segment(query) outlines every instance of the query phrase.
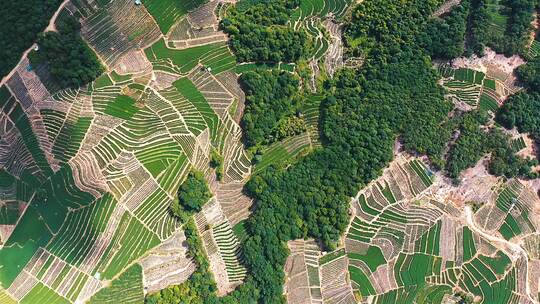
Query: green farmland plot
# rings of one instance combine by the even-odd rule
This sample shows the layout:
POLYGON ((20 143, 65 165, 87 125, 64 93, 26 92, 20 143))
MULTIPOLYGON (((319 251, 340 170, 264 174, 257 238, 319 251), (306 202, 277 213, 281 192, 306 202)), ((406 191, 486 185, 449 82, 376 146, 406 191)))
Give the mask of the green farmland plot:
POLYGON ((497 252, 494 257, 493 257, 482 255, 479 256, 479 260, 492 270, 495 275, 504 275, 505 271, 510 267, 512 266, 510 258, 502 252, 501 251, 497 251, 497 252))
POLYGON ((430 286, 426 286, 419 291, 416 297, 416 303, 428 303, 435 304, 442 303, 444 298, 446 294, 452 294, 452 290, 451 286, 445 285, 434 285, 430 286))
POLYGON ((484 80, 484 84, 485 88, 490 89, 494 91, 496 90, 496 81, 493 79, 487 78, 484 80))
POLYGON ((211 137, 213 140, 217 139, 217 135, 219 120, 219 118, 213 110, 208 103, 206 99, 195 86, 188 78, 181 78, 173 83, 173 84, 177 91, 185 97, 197 110, 204 119, 210 131, 211 137))
POLYGON ((64 298, 46 286, 41 283, 38 283, 25 297, 21 299, 20 303, 23 304, 48 303, 49 304, 58 304, 71 303, 65 298, 64 298))
POLYGON ((11 225, 15 224, 19 217, 20 211, 20 207, 18 202, 14 201, 6 201, 8 202, 4 202, 4 204, 0 205, 0 225, 11 225))
POLYGON ((65 122, 60 132, 56 138, 52 151, 56 159, 60 160, 61 162, 65 162, 72 158, 78 151, 86 133, 92 121, 91 117, 79 117, 75 123, 65 122))
POLYGON ((108 74, 103 74, 103 75, 96 79, 93 84, 93 88, 95 89, 99 89, 105 87, 111 86, 113 85, 113 81, 111 79, 108 74))
POLYGON ((98 270, 103 278, 111 278, 120 272, 135 259, 140 257, 146 251, 159 244, 159 239, 154 233, 150 231, 137 219, 125 213, 120 223, 120 228, 116 230, 115 234, 109 246, 106 250, 106 253, 101 260, 101 265, 98 270))
POLYGON ((68 211, 68 208, 79 208, 89 204, 95 199, 92 195, 79 189, 75 184, 72 171, 70 167, 66 165, 55 174, 43 185, 42 192, 37 193, 42 195, 36 195, 31 203, 36 209, 40 215, 47 223, 50 230, 56 233, 60 228, 68 211))
POLYGON ((512 215, 508 214, 505 219, 500 228, 499 227, 499 231, 506 240, 508 240, 515 236, 519 235, 523 232, 522 231, 518 223, 514 217, 512 215))
POLYGON ((180 73, 187 73, 197 66, 198 63, 210 69, 213 74, 217 74, 232 69, 236 66, 236 60, 225 43, 221 42, 199 46, 181 50, 172 49, 167 47, 164 40, 159 40, 149 48, 145 49, 145 53, 148 58, 153 64, 155 69, 160 69, 171 70, 180 73))
POLYGON ((366 275, 361 269, 355 267, 349 266, 349 271, 351 279, 354 283, 354 286, 358 289, 363 296, 373 295, 376 293, 374 288, 370 282, 369 278, 366 275))
POLYGON ((484 110, 489 111, 495 112, 499 106, 496 100, 491 96, 487 94, 483 93, 480 97, 479 104, 480 109, 484 110))
POLYGON ((0 303, 9 304, 17 304, 17 301, 16 301, 4 291, 5 290, 0 289, 0 303))
POLYGON ((385 264, 387 263, 384 257, 380 248, 376 246, 370 246, 365 253, 349 252, 347 255, 350 261, 356 260, 364 262, 369 268, 373 272, 375 272, 378 266, 385 264))
POLYGON ((255 167, 253 172, 260 172, 270 165, 286 166, 289 164, 293 163, 300 157, 308 152, 312 147, 314 138, 308 127, 308 131, 297 135, 292 135, 271 144, 263 148, 261 152, 254 157, 255 167))
POLYGON ((353 2, 352 0, 302 0, 299 7, 292 18, 293 20, 298 18, 303 19, 311 16, 315 16, 323 18, 329 14, 331 14, 339 18, 340 18, 346 13, 347 9, 353 2))
POLYGON ((144 146, 139 150, 135 154, 137 158, 148 170, 155 178, 166 169, 173 162, 181 155, 183 154, 180 146, 174 141, 167 137, 162 137, 164 138, 157 139, 150 144, 144 146))
POLYGON ((135 113, 139 111, 139 108, 135 104, 135 100, 129 96, 123 95, 118 95, 112 102, 107 104, 104 112, 109 115, 127 120, 131 118, 135 113))
POLYGON ((341 257, 346 255, 346 253, 344 249, 340 249, 335 251, 334 251, 327 254, 323 256, 319 259, 319 265, 323 265, 327 263, 331 262, 341 257))
POLYGON ((10 92, 9 91, 6 86, 1 86, 0 89, 0 108, 3 108, 7 101, 12 97, 10 92))
POLYGON ((411 254, 405 254, 401 253, 398 257, 397 261, 394 267, 394 275, 398 286, 408 286, 421 285, 425 284, 425 278, 428 276, 440 273, 442 261, 440 257, 418 253, 411 254))
MULTIPOLYGON (((44 152, 41 149, 38 139, 34 133, 29 119, 26 115, 21 106, 14 98, 7 99, 7 101, 2 110, 14 122, 16 127, 21 134, 21 136, 26 148, 31 154, 33 159, 41 172, 41 176, 49 176, 53 174, 44 152)), ((35 174, 36 176, 40 176, 39 174, 35 174)))
POLYGON ((414 171, 420 178, 426 187, 430 186, 433 182, 433 177, 431 171, 427 168, 426 168, 424 164, 415 159, 415 160, 411 161, 409 164, 414 171))
POLYGON ((529 49, 529 50, 528 54, 533 58, 535 58, 539 56, 540 54, 540 43, 539 41, 535 39, 532 43, 529 49))
POLYGON ((475 256, 476 252, 476 248, 472 232, 466 225, 464 228, 463 226, 463 260, 468 260, 475 256))
POLYGON ((403 304, 414 303, 416 295, 418 291, 418 287, 414 286, 405 288, 401 287, 389 291, 383 294, 377 295, 372 303, 381 304, 394 303, 398 304, 403 304))
POLYGON ((425 233, 422 236, 415 244, 415 252, 420 252, 428 254, 439 255, 440 237, 441 221, 439 221, 434 225, 425 233))
POLYGON ((129 81, 132 77, 132 75, 131 74, 127 75, 123 75, 119 74, 115 71, 112 71, 110 74, 111 79, 116 83, 120 83, 129 81))
POLYGON ((74 212, 69 213, 61 229, 46 247, 52 253, 75 266, 79 265, 91 250, 91 246, 95 243, 100 233, 103 232, 112 213, 116 205, 116 201, 110 194, 106 194, 91 205, 78 210, 74 212))
POLYGON ((188 0, 184 1, 168 0, 143 0, 144 6, 148 11, 154 18, 158 24, 163 34, 167 34, 172 26, 184 15, 190 11, 194 9, 206 1, 202 0, 188 0))
POLYGON ((144 298, 142 282, 142 268, 139 264, 135 264, 122 273, 119 277, 112 281, 111 285, 103 289, 102 289, 91 298, 88 303, 93 304, 111 304, 120 303, 131 304, 140 303, 144 302, 144 298))
POLYGON ((496 204, 497 207, 504 212, 508 212, 511 208, 515 206, 519 207, 520 205, 520 201, 516 198, 518 197, 518 193, 516 193, 512 187, 505 187, 500 193, 497 199, 496 204))
POLYGON ((514 151, 518 152, 526 148, 526 144, 523 136, 520 136, 519 138, 512 140, 511 145, 511 146, 514 151))
MULTIPOLYGON (((53 236, 47 233, 47 229, 43 221, 37 220, 37 217, 28 216, 23 218, 16 228, 16 230, 9 239, 12 244, 16 239, 16 244, 5 245, 0 252, 0 282, 2 286, 6 288, 12 284, 15 279, 19 274, 38 249, 39 245, 44 245, 53 236), (30 222, 26 220, 30 218, 30 222), (23 239, 24 236, 28 239, 23 239), (26 234, 23 236, 20 234, 26 234)), ((31 210, 30 208, 27 213, 31 210)))

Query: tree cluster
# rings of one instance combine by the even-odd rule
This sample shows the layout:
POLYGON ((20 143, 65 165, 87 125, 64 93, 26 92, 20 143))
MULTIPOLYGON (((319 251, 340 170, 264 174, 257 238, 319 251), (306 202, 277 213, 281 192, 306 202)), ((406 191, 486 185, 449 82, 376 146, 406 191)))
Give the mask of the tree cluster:
MULTIPOLYGON (((532 90, 517 93, 509 98, 499 110, 495 118, 500 124, 509 129, 516 127, 520 133, 529 133, 538 146, 540 142, 540 92, 532 90)), ((500 159, 494 166, 493 170, 499 171, 506 175, 506 172, 513 172, 518 171, 520 175, 526 170, 523 168, 537 165, 537 160, 527 160, 525 164, 524 161, 515 159, 502 151, 500 154, 500 159), (505 167, 510 164, 514 164, 513 171, 505 167)), ((537 174, 528 172, 528 177, 533 178, 537 177, 537 174)))
POLYGON ((203 174, 197 170, 193 170, 188 173, 187 179, 180 185, 178 192, 178 200, 173 202, 171 206, 171 209, 174 214, 184 221, 189 216, 200 211, 204 205, 212 196, 203 174))
POLYGON ((448 155, 445 169, 448 176, 457 179, 462 171, 475 165, 488 151, 488 133, 480 128, 486 122, 487 118, 484 113, 476 111, 465 114, 459 129, 459 136, 455 142, 451 147, 448 155))
POLYGON ((217 180, 221 181, 223 177, 223 161, 224 161, 222 156, 218 151, 217 149, 213 148, 212 148, 210 152, 210 166, 215 169, 216 175, 217 180))
POLYGON ((529 133, 536 138, 540 140, 540 94, 536 92, 520 92, 510 97, 504 105, 502 106, 497 114, 497 121, 509 129, 516 127, 521 133, 529 133))
POLYGON ((62 1, 60 0, 28 0, 22 1, 9 0, 1 2, 0 11, 0 16, 2 16, 2 21, 0 25, 0 41, 2 41, 2 46, 0 49, 0 78, 8 74, 15 66, 21 57, 22 53, 27 49, 35 42, 37 35, 45 29, 54 13, 62 1))
POLYGON ((530 61, 523 65, 519 66, 515 72, 518 78, 521 82, 523 84, 531 91, 540 92, 540 59, 537 58, 530 61))
POLYGON ((276 140, 275 132, 279 132, 281 124, 295 114, 298 107, 298 102, 297 97, 299 82, 298 78, 292 74, 287 72, 274 70, 261 70, 246 72, 239 78, 246 95, 244 114, 242 118, 241 123, 244 133, 245 142, 248 147, 270 143, 276 140))
POLYGON ((274 0, 263 1, 255 2, 243 9, 239 9, 236 7, 229 8, 225 17, 220 24, 225 33, 229 34, 230 40, 230 44, 239 62, 294 62, 304 57, 308 54, 311 43, 309 36, 303 29, 299 30, 295 30, 287 24, 293 8, 298 1, 274 0))
POLYGON ((466 0, 453 7, 449 13, 440 17, 431 18, 425 31, 418 36, 420 43, 428 52, 434 58, 449 60, 464 55, 468 56, 474 54, 483 55, 485 46, 489 46, 497 52, 509 56, 515 54, 526 55, 527 46, 534 9, 534 0, 501 1, 498 5, 494 5, 492 0, 466 0), (505 23, 505 28, 500 29, 496 23, 505 23))
POLYGON ((345 32, 345 41, 349 47, 347 51, 353 54, 373 59, 375 58, 382 59, 383 55, 388 55, 403 51, 416 41, 419 34, 425 31, 426 16, 426 12, 433 12, 433 8, 440 4, 441 1, 410 0, 408 1, 390 1, 381 5, 380 1, 365 1, 355 7, 352 13, 352 20, 347 25, 345 32), (385 43, 385 47, 379 48, 381 43, 385 43), (407 6, 406 10, 403 6, 407 6), (369 55, 373 52, 373 56, 369 55))
POLYGON ((527 89, 511 96, 498 111, 496 117, 497 122, 509 129, 517 128, 520 133, 529 133, 537 145, 540 143, 540 65, 539 60, 534 60, 518 68, 517 73, 518 78, 524 83, 527 89))
POLYGON ((517 155, 511 145, 510 138, 499 130, 495 129, 490 135, 490 139, 491 157, 488 168, 490 173, 497 176, 504 176, 508 178, 518 177, 531 179, 538 178, 538 174, 531 171, 531 167, 537 166, 539 162, 535 159, 525 159, 517 155))
POLYGON ((490 12, 494 7, 489 0, 471 0, 471 13, 469 19, 469 29, 470 31, 468 44, 472 52, 483 56, 483 50, 485 46, 489 46, 497 52, 510 56, 514 54, 518 54, 525 55, 535 7, 535 0, 520 0, 504 1, 498 12, 490 12), (505 28, 502 32, 494 25, 495 21, 494 14, 499 14, 507 19, 505 28))
POLYGON ((457 181, 462 171, 468 168, 474 167, 479 160, 485 155, 490 154, 488 169, 491 174, 498 176, 504 176, 508 178, 518 177, 525 178, 535 178, 536 174, 531 172, 531 167, 537 165, 535 160, 527 159, 517 156, 511 144, 511 138, 503 133, 500 129, 496 128, 489 130, 483 127, 487 121, 487 113, 480 111, 467 112, 462 116, 460 124, 457 130, 459 134, 458 138, 450 147, 445 168, 446 174, 457 181))
POLYGON ((433 18, 429 20, 425 31, 419 37, 419 42, 430 55, 433 58, 444 59, 448 60, 459 57, 465 52, 465 37, 467 30, 467 20, 469 16, 470 1, 466 0, 453 7, 451 11, 447 15, 440 18, 433 18))
POLYGON ((97 56, 83 40, 80 35, 81 26, 78 20, 65 11, 62 12, 56 23, 57 32, 47 32, 39 35, 37 42, 39 49, 38 51, 32 51, 29 57, 32 65, 47 64, 51 75, 62 88, 76 88, 95 80, 104 70, 97 56))

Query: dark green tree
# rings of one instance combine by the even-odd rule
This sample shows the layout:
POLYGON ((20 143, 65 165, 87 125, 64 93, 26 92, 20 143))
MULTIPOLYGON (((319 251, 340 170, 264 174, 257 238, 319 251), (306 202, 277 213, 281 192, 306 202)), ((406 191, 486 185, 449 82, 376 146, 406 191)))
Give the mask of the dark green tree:
POLYGON ((32 65, 47 64, 50 72, 53 77, 62 88, 74 88, 79 87, 92 81, 98 77, 104 70, 104 69, 96 55, 83 40, 80 35, 81 26, 77 19, 64 11, 58 19, 56 25, 58 32, 48 32, 39 35, 37 42, 39 46, 39 50, 31 53, 29 57, 32 65))
POLYGON ((0 41, 2 41, 2 47, 0 47, 0 79, 8 74, 15 66, 19 61, 24 51, 29 48, 36 41, 38 34, 46 28, 51 18, 56 10, 62 2, 62 0, 28 0, 22 1, 8 0, 1 3, 0 8, 0 16, 2 16, 2 21, 0 24, 0 41))
POLYGON ((197 170, 193 170, 188 173, 187 177, 185 180, 180 186, 178 190, 178 201, 174 201, 171 206, 173 213, 183 219, 188 215, 198 212, 202 209, 202 207, 212 196, 203 174, 197 170))
POLYGON ((268 0, 264 1, 252 1, 250 5, 236 6, 229 8, 224 19, 221 22, 221 27, 230 37, 230 44, 236 55, 238 62, 295 62, 307 55, 311 46, 310 38, 304 30, 295 30, 287 24, 292 13, 292 9, 298 5, 298 1, 274 0, 268 0))
POLYGON ((298 107, 298 102, 297 97, 299 81, 293 74, 286 72, 281 72, 274 70, 268 71, 252 71, 242 74, 240 81, 246 94, 246 99, 244 113, 241 123, 244 132, 245 142, 248 147, 263 144, 271 143, 277 139, 274 135, 278 130, 280 125, 280 121, 286 120, 290 117, 295 114, 298 107))

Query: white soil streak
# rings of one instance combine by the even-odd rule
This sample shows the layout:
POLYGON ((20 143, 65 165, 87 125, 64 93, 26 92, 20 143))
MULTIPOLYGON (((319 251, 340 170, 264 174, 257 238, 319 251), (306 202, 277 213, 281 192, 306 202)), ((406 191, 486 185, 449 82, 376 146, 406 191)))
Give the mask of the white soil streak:
POLYGON ((196 267, 192 259, 186 256, 187 248, 185 244, 186 239, 183 230, 180 229, 158 247, 154 248, 140 263, 143 268, 144 276, 144 285, 147 292, 151 293, 162 289, 172 285, 180 284, 189 278, 194 271, 196 267))

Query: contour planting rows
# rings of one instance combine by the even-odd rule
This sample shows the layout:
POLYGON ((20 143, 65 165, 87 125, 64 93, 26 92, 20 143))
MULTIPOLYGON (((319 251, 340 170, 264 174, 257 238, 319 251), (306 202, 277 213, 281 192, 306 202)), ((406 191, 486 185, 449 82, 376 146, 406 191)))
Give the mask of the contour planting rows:
MULTIPOLYGON (((83 37, 103 62, 107 71, 91 83, 80 88, 61 90, 38 68, 31 70, 25 58, 0 90, 0 303, 143 303, 145 294, 184 282, 196 269, 196 264, 187 253, 186 237, 178 220, 171 215, 169 207, 176 198, 178 188, 192 168, 203 172, 213 196, 194 218, 220 297, 241 285, 248 275, 241 244, 247 238, 244 224, 253 201, 242 192, 247 178, 272 164, 289 164, 311 149, 322 146, 319 136, 319 109, 324 96, 312 93, 297 114, 306 124, 303 132, 258 149, 254 167, 242 144, 239 123, 245 97, 238 83, 239 74, 256 69, 280 69, 294 74, 298 67, 293 63, 263 64, 247 63, 237 64, 223 33, 218 30, 218 13, 227 5, 219 1, 173 1, 143 0, 141 6, 127 0, 70 0, 63 13, 71 12, 81 18, 83 37), (222 177, 209 164, 211 150, 223 157, 222 177)), ((289 303, 431 303, 452 302, 455 291, 469 293, 480 303, 533 303, 539 300, 540 246, 538 207, 540 203, 533 184, 517 180, 498 180, 477 195, 467 185, 477 184, 474 178, 459 186, 432 172, 424 160, 399 152, 381 177, 360 190, 350 203, 350 221, 336 249, 325 253, 315 239, 289 241, 284 286, 289 303), (468 196, 480 197, 479 201, 462 199, 468 196)), ((301 0, 289 26, 306 31, 314 40, 309 65, 314 75, 309 87, 315 92, 317 73, 326 66, 329 75, 343 64, 340 20, 346 16, 352 0, 301 0)), ((438 65, 449 98, 466 109, 478 107, 495 112, 508 92, 506 78, 470 69, 438 65)), ((520 151, 527 147, 524 139, 514 135, 513 150, 520 151)), ((536 41, 531 46, 531 55, 536 56, 536 41)))
POLYGON ((203 210, 195 216, 196 224, 199 231, 210 262, 210 267, 216 280, 219 294, 224 294, 229 292, 242 283, 247 271, 245 267, 241 264, 243 258, 238 238, 235 234, 229 221, 226 217, 217 199, 211 199, 203 208, 203 210))
POLYGON ((450 99, 469 107, 477 107, 494 112, 502 102, 502 98, 497 89, 497 83, 495 79, 489 78, 482 72, 464 68, 455 69, 447 65, 438 65, 438 70, 443 79, 443 86, 448 90, 450 99))
MULTIPOLYGON (((236 60, 224 42, 176 49, 161 32, 174 25, 199 2, 184 4, 174 14, 156 16, 162 3, 146 1, 139 7, 131 1, 94 1, 79 0, 68 3, 67 8, 82 18, 82 34, 104 62, 108 71, 89 85, 77 89, 47 90, 36 74, 27 68, 28 62, 24 61, 6 85, 0 88, 0 202, 0 302, 36 303, 36 299, 45 299, 50 303, 106 302, 139 303, 143 301, 143 287, 152 292, 185 281, 195 269, 182 244, 183 235, 179 222, 169 213, 169 206, 176 197, 176 191, 192 167, 203 171, 216 197, 220 218, 208 232, 217 253, 211 267, 223 267, 227 292, 242 282, 246 274, 238 241, 231 226, 248 216, 251 200, 242 194, 241 189, 251 171, 251 165, 240 141, 241 131, 235 119, 239 101, 244 99, 234 71, 236 60), (223 156, 223 179, 219 182, 208 161, 211 148, 223 156), (170 269, 170 275, 163 274, 164 269, 170 269)), ((187 15, 191 23, 204 22, 210 6, 205 5, 187 15)))

